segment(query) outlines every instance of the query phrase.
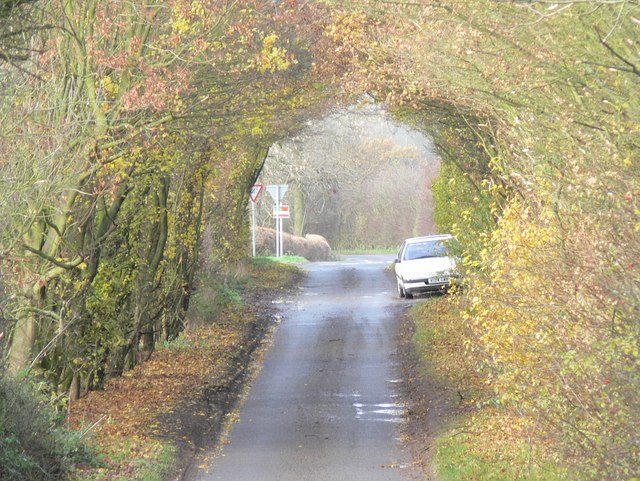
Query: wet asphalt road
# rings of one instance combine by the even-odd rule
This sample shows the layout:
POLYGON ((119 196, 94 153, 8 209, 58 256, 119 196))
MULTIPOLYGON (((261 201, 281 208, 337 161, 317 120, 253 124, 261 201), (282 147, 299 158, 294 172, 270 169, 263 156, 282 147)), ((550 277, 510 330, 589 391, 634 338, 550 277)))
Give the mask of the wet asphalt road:
POLYGON ((232 428, 229 441, 206 469, 189 477, 189 481, 396 481, 411 479, 408 459, 399 438, 404 411, 398 392, 400 385, 395 346, 396 320, 404 305, 396 296, 394 280, 383 270, 392 262, 393 256, 351 256, 339 262, 307 264, 303 267, 310 271, 303 290, 293 303, 283 305, 281 313, 283 317, 258 378, 253 383, 237 423, 232 428))

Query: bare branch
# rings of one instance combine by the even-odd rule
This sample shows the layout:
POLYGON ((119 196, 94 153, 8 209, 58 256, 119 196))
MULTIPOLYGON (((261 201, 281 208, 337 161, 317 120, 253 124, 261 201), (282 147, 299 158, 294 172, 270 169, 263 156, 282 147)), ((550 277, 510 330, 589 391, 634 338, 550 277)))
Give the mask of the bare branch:
POLYGON ((632 73, 640 77, 640 67, 625 57, 613 48, 607 41, 607 39, 602 37, 600 32, 597 32, 600 41, 603 46, 616 58, 624 63, 628 68, 624 68, 619 66, 614 66, 608 67, 618 70, 632 73))

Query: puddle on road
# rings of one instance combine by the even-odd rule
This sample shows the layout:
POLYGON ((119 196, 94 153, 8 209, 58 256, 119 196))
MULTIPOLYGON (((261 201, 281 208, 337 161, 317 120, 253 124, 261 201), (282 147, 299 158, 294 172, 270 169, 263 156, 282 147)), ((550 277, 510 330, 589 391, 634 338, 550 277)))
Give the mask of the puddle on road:
POLYGON ((360 392, 356 390, 355 390, 351 393, 348 393, 332 392, 324 395, 330 398, 360 398, 361 396, 360 392))
POLYGON ((296 301, 289 299, 275 299, 270 302, 273 304, 279 305, 280 304, 292 304, 296 301))
POLYGON ((365 404, 356 402, 352 404, 356 412, 356 419, 365 421, 384 422, 400 423, 404 422, 404 417, 406 413, 406 408, 403 404, 391 403, 365 404))

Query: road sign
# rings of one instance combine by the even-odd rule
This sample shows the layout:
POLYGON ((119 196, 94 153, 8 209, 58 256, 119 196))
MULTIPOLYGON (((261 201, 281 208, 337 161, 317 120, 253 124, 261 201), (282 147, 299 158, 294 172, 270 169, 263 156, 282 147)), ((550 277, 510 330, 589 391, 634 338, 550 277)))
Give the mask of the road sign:
POLYGON ((276 257, 281 257, 284 251, 283 242, 282 219, 289 217, 288 212, 288 205, 286 212, 287 212, 286 217, 282 208, 282 199, 288 189, 288 185, 279 184, 277 185, 268 185, 267 190, 274 200, 275 202, 273 213, 276 223, 276 257))
POLYGON ((288 185, 268 185, 267 190, 272 197, 277 203, 281 202, 283 197, 288 189, 288 185))
POLYGON ((256 252, 256 207, 255 205, 263 189, 263 184, 256 184, 252 186, 250 193, 250 197, 252 210, 252 254, 255 258, 256 252))
POLYGON ((255 203, 258 199, 263 189, 263 185, 261 184, 255 184, 251 189, 250 193, 250 197, 251 201, 255 203))
POLYGON ((290 218, 290 206, 288 205, 280 205, 280 209, 279 209, 275 206, 274 205, 273 212, 273 217, 276 218, 290 218))

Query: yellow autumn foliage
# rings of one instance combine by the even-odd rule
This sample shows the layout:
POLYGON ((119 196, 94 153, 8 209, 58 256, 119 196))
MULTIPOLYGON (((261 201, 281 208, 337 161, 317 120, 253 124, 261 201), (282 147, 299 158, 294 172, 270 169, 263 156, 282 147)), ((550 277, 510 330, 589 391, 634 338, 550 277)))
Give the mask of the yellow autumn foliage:
POLYGON ((288 70, 291 66, 297 62, 290 52, 284 47, 277 45, 279 38, 276 34, 272 33, 265 36, 262 42, 262 47, 260 55, 257 61, 257 68, 260 73, 269 72, 274 73, 288 70))
POLYGON ((553 282, 536 268, 545 260, 550 258, 557 238, 547 212, 532 214, 530 209, 515 201, 505 212, 497 230, 493 233, 488 250, 483 251, 480 271, 474 275, 470 292, 472 301, 468 316, 478 338, 478 343, 475 348, 489 358, 494 367, 493 384, 503 401, 522 401, 522 386, 535 387, 536 381, 530 374, 546 363, 545 354, 550 339, 548 323, 544 321, 548 316, 549 304, 535 304, 534 300, 542 293, 549 293, 553 288, 553 282))
MULTIPOLYGON (((464 246, 464 286, 438 318, 464 337, 460 354, 475 366, 465 376, 490 387, 491 399, 482 399, 506 419, 519 418, 527 433, 523 438, 541 441, 548 453, 577 472, 580 480, 629 480, 638 473, 640 416, 637 392, 640 388, 640 315, 639 158, 638 76, 634 61, 638 43, 637 6, 632 2, 565 2, 561 7, 543 2, 499 2, 489 7, 481 0, 425 6, 419 13, 404 6, 387 7, 395 16, 388 22, 414 38, 412 42, 401 42, 374 25, 372 36, 386 47, 368 67, 379 95, 408 111, 418 127, 433 134, 443 159, 442 177, 434 186, 437 222, 442 231, 453 231, 464 246), (466 323, 460 330, 457 316, 466 323)), ((457 383, 463 375, 447 373, 457 383)))

